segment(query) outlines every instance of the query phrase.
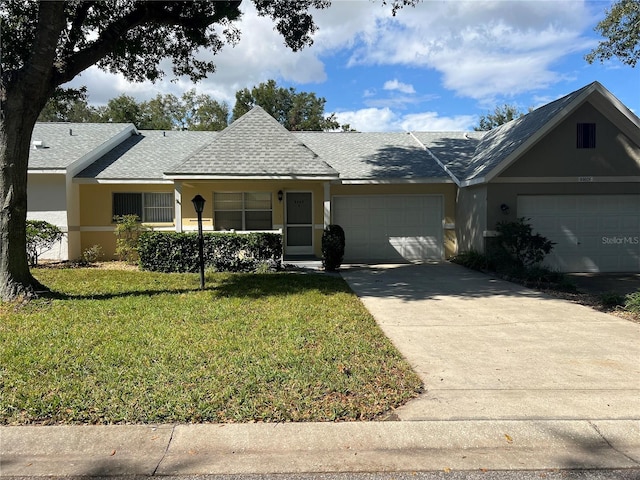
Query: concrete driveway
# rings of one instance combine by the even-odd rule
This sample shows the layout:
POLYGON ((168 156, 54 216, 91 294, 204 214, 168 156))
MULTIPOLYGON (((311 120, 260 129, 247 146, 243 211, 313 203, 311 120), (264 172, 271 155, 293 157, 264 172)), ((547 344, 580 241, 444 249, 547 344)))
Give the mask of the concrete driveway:
POLYGON ((475 420, 492 419, 515 420, 534 419, 547 420, 640 420, 640 324, 628 321, 562 300, 449 263, 444 262, 435 264, 362 266, 346 266, 341 274, 375 318, 383 330, 423 379, 426 391, 421 397, 396 410, 394 418, 402 420, 475 420))

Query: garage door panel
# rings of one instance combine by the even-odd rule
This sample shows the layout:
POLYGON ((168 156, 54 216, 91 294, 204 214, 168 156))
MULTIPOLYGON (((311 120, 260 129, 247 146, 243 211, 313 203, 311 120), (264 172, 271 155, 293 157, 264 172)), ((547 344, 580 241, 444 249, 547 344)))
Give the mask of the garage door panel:
POLYGON ((528 218, 535 231, 557 243, 551 253, 546 257, 545 264, 562 271, 577 272, 609 272, 640 271, 640 195, 557 195, 553 196, 518 196, 518 215, 528 218))
POLYGON ((389 195, 387 196, 341 196, 333 198, 333 222, 342 226, 346 236, 345 261, 367 260, 372 261, 393 261, 443 259, 442 220, 442 198, 438 196, 416 195, 389 195), (359 218, 354 218, 353 211, 357 207, 359 217, 366 217, 366 222, 359 218))

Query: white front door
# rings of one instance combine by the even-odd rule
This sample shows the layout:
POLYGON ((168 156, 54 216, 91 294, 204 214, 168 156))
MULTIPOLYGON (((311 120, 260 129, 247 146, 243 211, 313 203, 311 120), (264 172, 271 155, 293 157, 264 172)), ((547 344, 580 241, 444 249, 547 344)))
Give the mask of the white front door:
POLYGON ((296 255, 313 254, 313 233, 314 229, 313 220, 313 205, 311 192, 287 192, 285 199, 286 206, 285 245, 285 253, 291 255, 296 255))

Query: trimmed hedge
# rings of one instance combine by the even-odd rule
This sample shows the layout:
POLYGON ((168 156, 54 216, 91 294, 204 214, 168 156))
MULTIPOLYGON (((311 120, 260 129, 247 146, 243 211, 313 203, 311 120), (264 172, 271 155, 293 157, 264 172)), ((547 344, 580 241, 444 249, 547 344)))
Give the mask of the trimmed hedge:
MULTIPOLYGON (((281 268, 282 248, 282 235, 277 233, 250 233, 246 234, 228 233, 204 233, 204 253, 205 267, 218 271, 239 272, 254 271, 263 264, 275 269, 281 268)), ((175 272, 181 273, 192 272, 197 272, 199 268, 198 249, 198 233, 156 232, 145 232, 140 237, 138 245, 138 251, 141 269, 166 273, 175 272)))

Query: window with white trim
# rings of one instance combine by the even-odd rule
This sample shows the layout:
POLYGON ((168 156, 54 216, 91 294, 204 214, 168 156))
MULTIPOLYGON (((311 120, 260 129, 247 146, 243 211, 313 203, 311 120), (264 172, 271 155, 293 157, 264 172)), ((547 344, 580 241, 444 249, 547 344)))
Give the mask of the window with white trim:
POLYGON ((214 228, 219 231, 226 230, 272 230, 272 196, 271 192, 214 192, 214 228))
POLYGON ((172 223, 174 218, 173 193, 165 193, 146 192, 142 193, 113 193, 112 209, 113 217, 128 215, 137 215, 142 222, 149 223, 172 223))

